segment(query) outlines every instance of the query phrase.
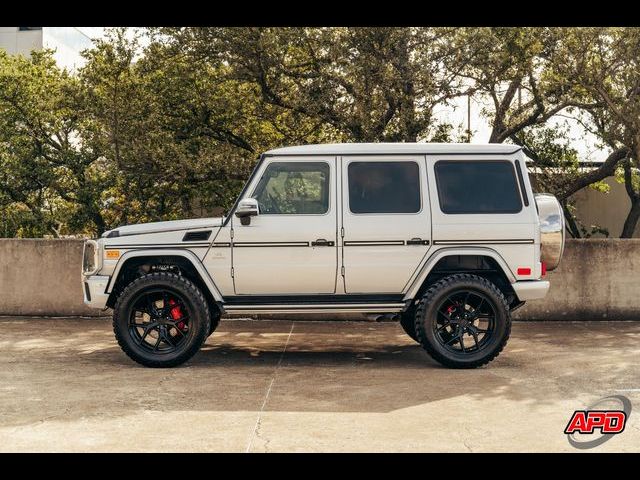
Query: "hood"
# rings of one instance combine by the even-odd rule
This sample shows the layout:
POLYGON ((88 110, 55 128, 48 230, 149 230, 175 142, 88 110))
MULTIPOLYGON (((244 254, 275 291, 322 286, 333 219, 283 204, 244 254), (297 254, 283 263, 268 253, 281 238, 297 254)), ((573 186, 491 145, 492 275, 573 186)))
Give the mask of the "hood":
POLYGON ((224 221, 224 217, 212 217, 210 218, 192 219, 158 222, 145 223, 123 226, 104 232, 102 236, 109 238, 134 235, 172 231, 196 229, 216 227, 220 227, 224 221))

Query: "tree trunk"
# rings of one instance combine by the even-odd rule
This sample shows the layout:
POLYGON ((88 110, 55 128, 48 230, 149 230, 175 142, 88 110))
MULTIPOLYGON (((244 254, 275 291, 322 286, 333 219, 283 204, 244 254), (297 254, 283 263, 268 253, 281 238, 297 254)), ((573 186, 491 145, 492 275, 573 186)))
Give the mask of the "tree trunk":
POLYGON ((574 217, 569 210, 565 202, 561 202, 561 204, 564 214, 566 222, 566 226, 572 238, 581 238, 582 236, 580 230, 574 217))
POLYGON ((637 223, 640 218, 640 199, 639 199, 632 202, 632 205, 630 209, 624 224, 620 238, 632 238, 636 228, 637 223))

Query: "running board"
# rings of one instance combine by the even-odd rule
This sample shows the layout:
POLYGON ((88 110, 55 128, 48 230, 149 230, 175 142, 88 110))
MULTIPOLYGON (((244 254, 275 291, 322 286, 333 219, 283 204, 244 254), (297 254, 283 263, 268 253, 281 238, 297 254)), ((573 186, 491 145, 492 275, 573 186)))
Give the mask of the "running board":
POLYGON ((225 304, 224 309, 226 313, 239 313, 254 314, 267 313, 271 314, 276 313, 374 313, 398 313, 405 310, 406 303, 381 303, 377 304, 369 303, 358 304, 352 303, 351 304, 339 303, 334 304, 322 303, 315 304, 309 303, 303 304, 250 304, 252 305, 225 304))

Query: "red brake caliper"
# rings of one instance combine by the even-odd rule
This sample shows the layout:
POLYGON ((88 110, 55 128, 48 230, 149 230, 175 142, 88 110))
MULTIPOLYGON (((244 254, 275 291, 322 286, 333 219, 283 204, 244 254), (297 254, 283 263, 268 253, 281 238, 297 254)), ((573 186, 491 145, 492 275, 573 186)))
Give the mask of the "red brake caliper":
MULTIPOLYGON (((170 313, 172 317, 174 320, 178 320, 183 317, 183 314, 181 310, 180 306, 177 305, 175 300, 173 299, 169 299, 169 305, 176 305, 176 307, 171 308, 170 313)), ((184 330, 185 324, 182 320, 175 325, 181 330, 184 330)))

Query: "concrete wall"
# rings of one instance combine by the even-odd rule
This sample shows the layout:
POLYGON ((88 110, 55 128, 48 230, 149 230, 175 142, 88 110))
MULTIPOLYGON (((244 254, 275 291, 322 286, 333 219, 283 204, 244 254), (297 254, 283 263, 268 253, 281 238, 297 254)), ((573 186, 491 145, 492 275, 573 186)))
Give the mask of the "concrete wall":
MULTIPOLYGON (((612 177, 608 177, 604 181, 609 187, 609 191, 605 193, 589 188, 584 188, 572 196, 576 207, 576 215, 578 218, 587 229, 594 225, 605 228, 609 231, 609 236, 613 238, 620 236, 625 221, 631 205, 629 198, 626 192, 624 184, 618 182, 612 177)), ((637 225, 633 237, 640 237, 640 225, 637 225)))
POLYGON ((545 300, 531 301, 514 313, 514 318, 520 319, 563 320, 640 320, 640 239, 584 239, 580 240, 568 240, 562 261, 558 269, 548 273, 547 278, 551 283, 551 289, 545 300))
MULTIPOLYGON (((559 269, 547 275, 552 285, 548 297, 543 300, 530 302, 513 314, 516 319, 564 320, 601 319, 627 319, 640 320, 640 239, 621 240, 610 239, 606 240, 568 240, 563 260, 559 269)), ((82 240, 34 240, 0 239, 0 315, 40 315, 55 316, 78 315, 101 315, 105 314, 83 306, 80 278, 82 250, 82 240)))
POLYGON ((10 239, 0 239, 0 315, 39 315, 54 316, 77 315, 95 315, 100 312, 84 307, 81 280, 81 270, 83 241, 77 240, 10 239))

